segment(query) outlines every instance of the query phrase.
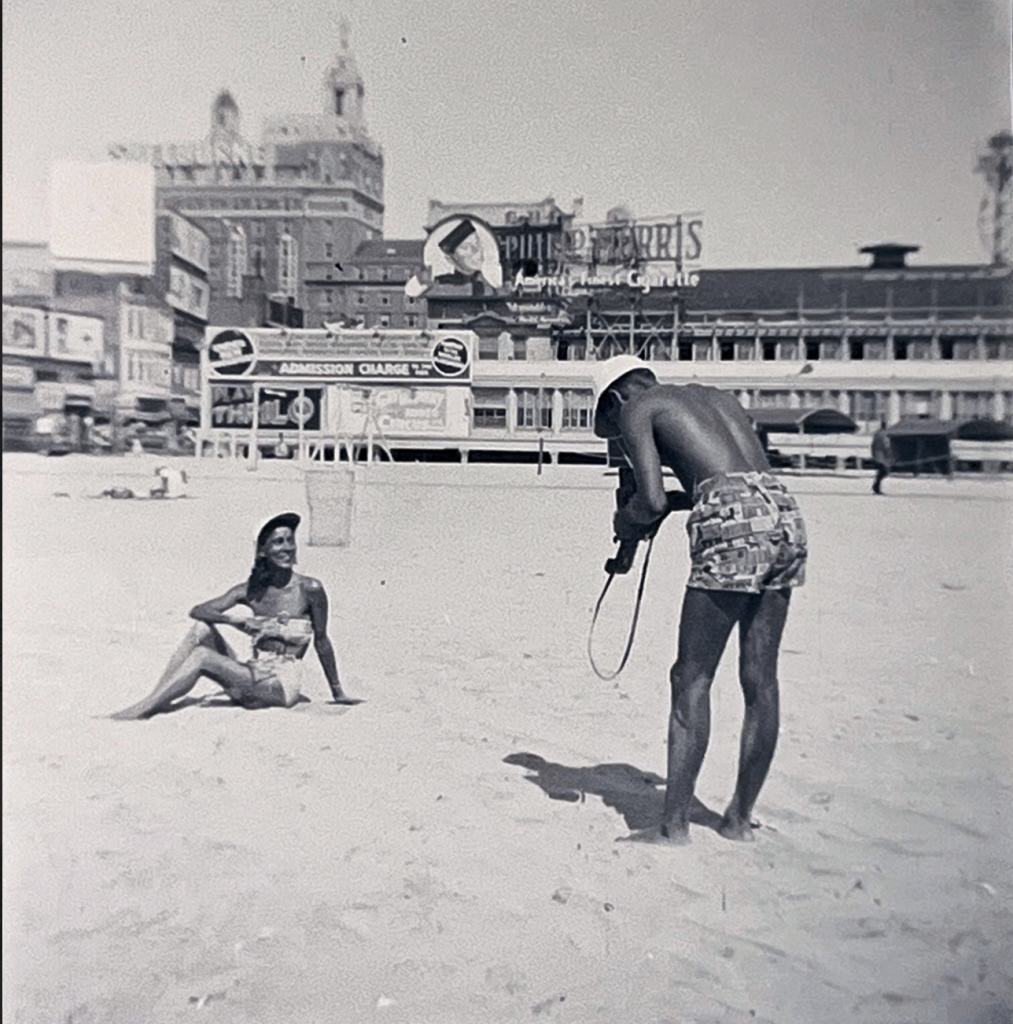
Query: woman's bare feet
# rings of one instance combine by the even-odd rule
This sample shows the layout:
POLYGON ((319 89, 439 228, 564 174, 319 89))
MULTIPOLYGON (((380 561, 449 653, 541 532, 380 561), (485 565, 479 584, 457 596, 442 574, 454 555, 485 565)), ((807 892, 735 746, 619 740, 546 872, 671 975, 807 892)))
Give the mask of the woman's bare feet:
POLYGON ((113 720, 129 721, 145 719, 151 715, 152 710, 146 701, 143 701, 111 715, 108 717, 113 720))

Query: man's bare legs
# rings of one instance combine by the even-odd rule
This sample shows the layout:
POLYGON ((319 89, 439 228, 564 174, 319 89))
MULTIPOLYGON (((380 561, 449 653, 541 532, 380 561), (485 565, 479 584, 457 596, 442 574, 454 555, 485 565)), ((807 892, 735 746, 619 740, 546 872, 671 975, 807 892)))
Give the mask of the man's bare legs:
POLYGON ((668 777, 661 836, 676 843, 688 841, 689 814, 697 778, 708 746, 710 730, 710 687, 732 628, 745 612, 755 595, 687 588, 680 621, 677 659, 670 672, 672 703, 669 721, 668 748, 668 777))
POLYGON ((215 627, 196 621, 172 655, 161 677, 151 694, 143 700, 111 716, 119 720, 131 720, 145 718, 167 709, 170 704, 190 691, 202 674, 210 676, 231 694, 233 689, 248 688, 251 682, 250 668, 238 661, 225 640, 215 627))
POLYGON ((752 840, 751 815, 756 799, 765 780, 775 751, 779 727, 779 697, 777 671, 779 649, 789 607, 791 590, 767 590, 751 603, 740 620, 740 680, 745 702, 745 712, 740 744, 740 761, 736 789, 718 830, 725 837, 738 840, 752 840))

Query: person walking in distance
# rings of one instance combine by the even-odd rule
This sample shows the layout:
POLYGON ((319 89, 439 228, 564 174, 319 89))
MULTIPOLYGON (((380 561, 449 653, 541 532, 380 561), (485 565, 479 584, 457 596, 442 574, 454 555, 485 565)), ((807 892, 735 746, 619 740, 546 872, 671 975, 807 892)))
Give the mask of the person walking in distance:
POLYGON ((879 429, 873 435, 871 447, 872 459, 876 467, 876 474, 872 486, 873 492, 878 495, 882 493, 881 487, 884 480, 890 473, 893 460, 892 451, 889 437, 887 433, 886 420, 881 420, 879 429))

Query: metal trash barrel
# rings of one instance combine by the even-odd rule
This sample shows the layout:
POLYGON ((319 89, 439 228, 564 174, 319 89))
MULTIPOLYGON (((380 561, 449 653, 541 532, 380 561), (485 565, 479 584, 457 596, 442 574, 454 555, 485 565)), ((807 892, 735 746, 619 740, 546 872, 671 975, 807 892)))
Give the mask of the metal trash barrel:
POLYGON ((354 498, 354 470, 335 467, 324 470, 307 470, 305 474, 307 501, 310 514, 309 533, 309 545, 314 546, 327 546, 346 547, 350 545, 354 498))

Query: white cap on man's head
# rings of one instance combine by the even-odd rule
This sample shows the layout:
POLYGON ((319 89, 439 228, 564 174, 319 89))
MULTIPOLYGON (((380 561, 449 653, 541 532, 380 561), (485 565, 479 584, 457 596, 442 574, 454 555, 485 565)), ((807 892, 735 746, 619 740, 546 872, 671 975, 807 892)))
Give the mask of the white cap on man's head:
POLYGON ((594 410, 594 432, 597 437, 606 438, 610 436, 601 407, 601 400, 606 391, 621 378, 634 370, 646 370, 654 374, 651 366, 640 358, 630 355, 618 355, 596 365, 592 374, 592 379, 594 410))

